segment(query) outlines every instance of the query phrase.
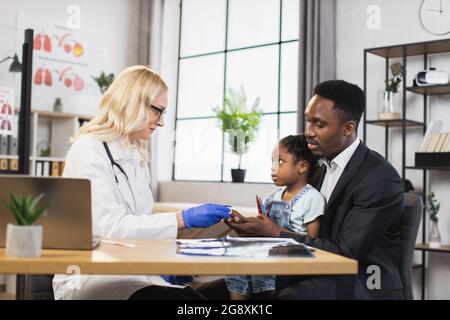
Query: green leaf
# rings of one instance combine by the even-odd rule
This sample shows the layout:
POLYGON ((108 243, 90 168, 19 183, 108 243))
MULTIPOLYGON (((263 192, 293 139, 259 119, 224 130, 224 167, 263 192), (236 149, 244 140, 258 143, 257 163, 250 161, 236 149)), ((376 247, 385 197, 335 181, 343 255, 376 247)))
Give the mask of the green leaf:
POLYGON ((221 125, 222 131, 228 136, 228 143, 230 147, 230 151, 240 156, 247 152, 250 144, 255 140, 258 127, 261 121, 262 113, 258 108, 260 101, 260 97, 256 98, 249 111, 247 108, 246 94, 242 85, 237 91, 230 87, 225 94, 224 101, 222 108, 217 107, 213 109, 218 119, 221 120, 221 125))
POLYGON ((37 205, 44 195, 45 194, 41 194, 37 196, 27 195, 29 196, 19 196, 15 194, 10 194, 11 199, 10 203, 4 203, 7 208, 12 212, 16 219, 19 225, 32 225, 43 213, 46 208, 46 206, 42 208, 36 208, 37 205))
POLYGON ((19 209, 20 209, 22 201, 22 198, 14 194, 10 194, 10 197, 14 205, 19 209))
POLYGON ((3 204, 12 212, 15 218, 18 225, 26 225, 26 222, 21 215, 19 210, 17 209, 13 203, 9 204, 5 203, 2 199, 3 204))
POLYGON ((28 218, 29 225, 31 225, 37 220, 38 220, 45 211, 47 208, 47 206, 45 206, 40 208, 39 208, 35 210, 35 212, 30 214, 28 218))
POLYGON ((18 196, 14 194, 10 194, 10 198, 11 198, 14 205, 14 208, 17 210, 15 211, 20 217, 20 219, 18 221, 19 224, 27 225, 25 216, 23 213, 23 209, 24 201, 23 197, 18 196))
POLYGON ((37 204, 43 197, 44 195, 44 193, 42 193, 36 197, 34 197, 30 203, 29 209, 32 213, 34 211, 37 204))

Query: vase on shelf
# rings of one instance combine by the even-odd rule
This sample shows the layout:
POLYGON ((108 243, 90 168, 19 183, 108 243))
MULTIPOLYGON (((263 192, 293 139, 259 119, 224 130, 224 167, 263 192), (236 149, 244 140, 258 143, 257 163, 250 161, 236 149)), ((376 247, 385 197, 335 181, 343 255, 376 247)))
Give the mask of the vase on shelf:
POLYGON ((438 224, 437 221, 432 221, 432 224, 431 229, 429 235, 429 247, 432 248, 440 248, 441 246, 441 236, 438 228, 438 224))
POLYGON ((387 91, 385 90, 380 92, 380 100, 379 104, 380 108, 378 114, 378 120, 392 120, 401 119, 401 113, 397 111, 399 110, 400 98, 401 94, 399 92, 387 91))

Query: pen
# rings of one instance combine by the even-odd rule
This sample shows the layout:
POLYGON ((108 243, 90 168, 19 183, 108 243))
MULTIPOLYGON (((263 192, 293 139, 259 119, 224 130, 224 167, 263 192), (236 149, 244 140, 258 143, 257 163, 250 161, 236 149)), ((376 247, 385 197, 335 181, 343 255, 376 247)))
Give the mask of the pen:
POLYGON ((101 241, 104 243, 109 244, 121 246, 130 248, 134 248, 137 246, 134 244, 126 243, 115 241, 102 239, 101 241))
POLYGON ((260 197, 258 196, 256 196, 256 199, 258 211, 259 214, 265 214, 265 210, 264 205, 262 202, 260 197))

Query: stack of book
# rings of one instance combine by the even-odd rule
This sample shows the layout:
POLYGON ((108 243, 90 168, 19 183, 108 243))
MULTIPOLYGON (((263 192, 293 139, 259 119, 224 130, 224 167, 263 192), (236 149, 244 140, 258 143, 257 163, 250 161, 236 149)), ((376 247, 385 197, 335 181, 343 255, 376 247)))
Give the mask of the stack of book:
POLYGON ((7 170, 18 171, 18 164, 19 166, 18 157, 18 146, 17 137, 10 135, 0 135, 0 170, 7 170))
POLYGON ((35 172, 35 176, 62 176, 62 175, 64 168, 64 161, 36 161, 35 172))
POLYGON ((443 125, 443 121, 431 121, 428 125, 427 131, 425 135, 421 146, 419 150, 415 155, 415 165, 419 167, 435 167, 450 166, 450 133, 441 132, 443 125))
POLYGON ((425 146, 424 145, 424 150, 421 150, 421 152, 436 152, 434 153, 450 152, 450 133, 440 133, 438 134, 434 134, 430 136, 425 146))

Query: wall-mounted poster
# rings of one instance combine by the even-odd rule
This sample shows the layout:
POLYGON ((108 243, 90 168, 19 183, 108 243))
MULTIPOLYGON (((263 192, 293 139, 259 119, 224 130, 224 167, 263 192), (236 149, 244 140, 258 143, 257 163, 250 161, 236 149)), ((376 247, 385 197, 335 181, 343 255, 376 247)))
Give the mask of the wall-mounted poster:
POLYGON ((14 125, 15 125, 14 118, 14 89, 6 87, 0 87, 0 135, 13 135, 15 130, 14 125))
POLYGON ((61 98, 63 108, 62 112, 91 115, 96 113, 100 93, 97 85, 92 78, 93 74, 99 73, 99 63, 95 58, 99 54, 90 46, 93 41, 85 32, 68 28, 65 20, 51 17, 46 17, 18 11, 18 28, 23 29, 30 28, 34 30, 33 52, 32 91, 32 109, 53 111, 53 106, 56 98, 61 98))

